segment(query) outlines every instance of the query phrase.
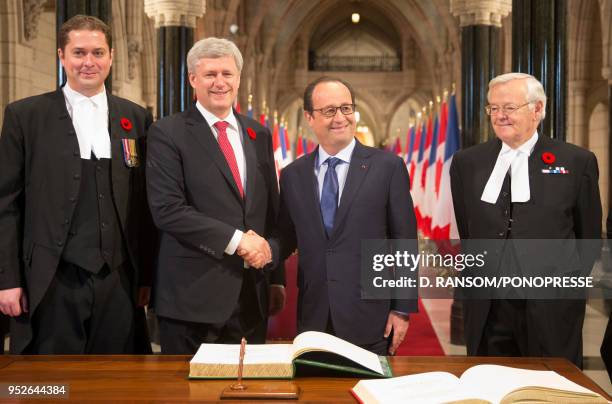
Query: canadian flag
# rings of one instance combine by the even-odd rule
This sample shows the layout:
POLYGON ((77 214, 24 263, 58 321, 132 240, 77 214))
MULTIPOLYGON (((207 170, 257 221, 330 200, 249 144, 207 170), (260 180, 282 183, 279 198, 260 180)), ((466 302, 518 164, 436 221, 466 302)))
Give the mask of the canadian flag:
POLYGON ((455 94, 450 97, 448 104, 447 124, 444 149, 439 184, 439 193, 433 216, 432 225, 432 238, 439 240, 455 240, 459 238, 457 226, 454 213, 450 182, 450 167, 454 153, 460 149, 460 135, 455 94))

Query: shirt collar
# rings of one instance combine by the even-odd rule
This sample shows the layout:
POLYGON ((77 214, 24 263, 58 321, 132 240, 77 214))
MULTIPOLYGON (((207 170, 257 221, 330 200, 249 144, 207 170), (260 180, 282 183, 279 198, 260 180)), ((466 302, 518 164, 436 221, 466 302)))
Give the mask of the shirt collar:
POLYGON ((237 131, 238 131, 238 126, 237 119, 231 108, 229 114, 225 118, 221 119, 219 118, 209 111, 198 101, 196 104, 196 108, 197 108, 211 128, 219 121, 224 121, 228 123, 230 127, 237 131))
POLYGON ((80 102, 84 100, 89 100, 99 107, 107 107, 108 103, 105 88, 99 93, 91 97, 88 97, 77 91, 71 88, 67 81, 63 88, 63 92, 69 104, 73 106, 80 102))
MULTIPOLYGON (((536 130, 529 140, 525 142, 516 149, 515 150, 523 153, 529 156, 532 152, 537 142, 539 136, 537 130, 536 130)), ((503 142, 502 143, 502 148, 500 151, 500 155, 504 154, 513 150, 510 146, 503 142)))
MULTIPOLYGON (((338 158, 346 163, 350 163, 351 158, 356 142, 354 137, 351 142, 334 156, 332 156, 338 158)), ((329 157, 333 157, 327 153, 323 148, 324 147, 318 146, 318 153, 317 170, 329 157)))

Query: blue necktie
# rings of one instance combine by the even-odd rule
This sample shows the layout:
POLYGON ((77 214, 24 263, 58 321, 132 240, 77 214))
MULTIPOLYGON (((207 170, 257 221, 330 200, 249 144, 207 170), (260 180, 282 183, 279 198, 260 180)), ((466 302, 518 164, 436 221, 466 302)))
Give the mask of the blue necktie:
POLYGON ((326 161, 328 166, 324 178, 320 202, 322 216, 327 235, 330 236, 334 225, 335 214, 338 206, 339 186, 337 174, 335 169, 338 164, 342 162, 339 158, 333 157, 329 157, 326 161))

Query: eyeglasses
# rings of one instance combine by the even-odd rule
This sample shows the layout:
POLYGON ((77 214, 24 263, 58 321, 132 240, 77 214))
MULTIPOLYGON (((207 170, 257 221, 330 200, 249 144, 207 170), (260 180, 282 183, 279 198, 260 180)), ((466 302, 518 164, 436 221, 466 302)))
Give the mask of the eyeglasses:
POLYGON ((319 112, 325 117, 330 118, 335 116, 339 109, 343 115, 350 115, 355 112, 356 104, 344 104, 338 107, 330 106, 318 109, 313 109, 312 112, 319 112))
POLYGON ((507 104, 502 106, 496 105, 489 105, 485 106, 485 110, 488 115, 492 116, 502 112, 506 115, 510 115, 519 109, 533 102, 527 102, 527 103, 520 105, 511 104, 507 104))

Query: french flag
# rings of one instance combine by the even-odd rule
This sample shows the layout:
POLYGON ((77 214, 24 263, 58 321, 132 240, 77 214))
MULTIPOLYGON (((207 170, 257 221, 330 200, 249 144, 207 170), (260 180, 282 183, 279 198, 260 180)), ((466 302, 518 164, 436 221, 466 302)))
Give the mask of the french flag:
POLYGON ((423 188, 421 181, 425 153, 425 149, 427 134, 426 124, 424 121, 422 125, 417 159, 414 174, 414 178, 412 190, 412 195, 417 223, 418 228, 422 219, 421 213, 423 188))
POLYGON ((435 165, 438 148, 439 124, 438 115, 434 119, 434 125, 432 134, 431 143, 429 146, 429 157, 427 160, 427 166, 424 173, 425 182, 422 208, 421 212, 422 216, 422 228, 423 234, 427 237, 431 237, 431 223, 435 202, 435 165))

